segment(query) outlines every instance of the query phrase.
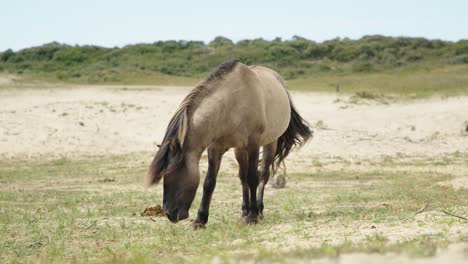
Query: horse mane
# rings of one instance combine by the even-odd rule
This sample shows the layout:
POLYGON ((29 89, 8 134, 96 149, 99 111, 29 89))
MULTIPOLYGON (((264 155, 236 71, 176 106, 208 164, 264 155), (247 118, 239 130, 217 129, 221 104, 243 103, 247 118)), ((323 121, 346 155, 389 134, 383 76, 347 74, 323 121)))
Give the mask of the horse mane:
POLYGON ((148 175, 148 185, 156 184, 167 174, 180 166, 184 158, 185 150, 184 145, 185 139, 188 129, 188 120, 189 112, 201 96, 207 92, 207 86, 219 80, 223 79, 224 76, 232 71, 239 61, 240 60, 234 59, 223 63, 216 68, 205 80, 201 82, 193 89, 189 93, 183 100, 176 111, 174 115, 171 119, 166 130, 163 140, 149 168, 148 175))

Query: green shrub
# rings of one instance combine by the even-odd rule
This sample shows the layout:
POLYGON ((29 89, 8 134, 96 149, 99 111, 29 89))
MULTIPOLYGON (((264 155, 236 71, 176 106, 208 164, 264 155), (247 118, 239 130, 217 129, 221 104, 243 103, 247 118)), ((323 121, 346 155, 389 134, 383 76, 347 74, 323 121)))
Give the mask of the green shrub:
POLYGON ((360 61, 353 63, 352 67, 352 71, 355 72, 369 72, 373 70, 373 66, 368 62, 363 61, 360 61))
POLYGON ((66 65, 78 64, 84 62, 86 59, 86 57, 82 50, 78 48, 67 48, 59 51, 55 53, 54 60, 57 61, 64 63, 66 65))
POLYGON ((4 62, 8 61, 9 59, 10 58, 14 56, 16 54, 10 49, 6 50, 5 52, 1 53, 0 60, 4 62))

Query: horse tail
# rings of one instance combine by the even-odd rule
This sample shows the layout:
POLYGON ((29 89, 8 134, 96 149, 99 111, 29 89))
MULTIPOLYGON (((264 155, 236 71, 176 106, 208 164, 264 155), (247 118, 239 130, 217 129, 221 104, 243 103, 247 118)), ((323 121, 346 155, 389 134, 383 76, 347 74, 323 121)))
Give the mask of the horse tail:
POLYGON ((305 144, 308 140, 312 138, 313 134, 309 124, 300 116, 292 102, 289 93, 286 91, 289 99, 291 111, 291 115, 290 120, 288 127, 284 133, 278 138, 277 143, 277 147, 274 160, 275 165, 274 165, 277 169, 284 160, 287 157, 291 150, 297 147, 300 147, 305 144))

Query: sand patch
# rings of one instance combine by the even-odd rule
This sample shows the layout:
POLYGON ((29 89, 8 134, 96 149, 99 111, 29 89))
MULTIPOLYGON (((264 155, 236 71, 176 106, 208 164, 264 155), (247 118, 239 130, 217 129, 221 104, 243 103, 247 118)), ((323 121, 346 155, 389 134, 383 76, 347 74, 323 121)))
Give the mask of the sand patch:
POLYGON ((465 174, 465 176, 455 178, 449 181, 438 183, 438 185, 451 187, 455 189, 468 189, 468 176, 466 176, 467 174, 465 174))
POLYGON ((14 85, 14 84, 18 79, 18 77, 13 75, 7 74, 0 74, 0 86, 7 86, 14 85))
MULTIPOLYGON (((32 90, 18 89, 1 91, 0 104, 0 154, 3 158, 28 157, 52 158, 61 157, 75 157, 84 155, 121 154, 145 151, 154 151, 157 143, 161 140, 168 122, 178 105, 190 88, 156 87, 94 86, 62 89, 48 89, 32 90)), ((290 158, 295 163, 310 163, 314 160, 337 158, 350 161, 381 158, 386 156, 409 155, 434 156, 457 152, 468 152, 468 137, 460 135, 460 127, 467 118, 466 111, 468 97, 438 98, 388 104, 355 105, 351 108, 341 109, 339 104, 335 103, 338 95, 313 93, 294 93, 292 97, 301 115, 312 124, 316 125, 313 140, 290 158)))

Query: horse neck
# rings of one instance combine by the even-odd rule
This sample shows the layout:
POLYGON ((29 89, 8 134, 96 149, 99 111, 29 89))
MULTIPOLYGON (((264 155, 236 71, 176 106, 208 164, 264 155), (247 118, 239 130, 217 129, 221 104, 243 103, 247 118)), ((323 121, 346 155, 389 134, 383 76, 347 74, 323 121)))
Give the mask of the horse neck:
POLYGON ((216 132, 212 128, 216 128, 216 124, 223 125, 219 123, 219 119, 224 119, 224 117, 220 116, 220 113, 224 112, 223 105, 219 103, 219 98, 223 98, 222 94, 225 87, 221 84, 206 87, 206 91, 204 91, 194 103, 188 113, 189 125, 186 141, 188 148, 194 152, 202 152, 212 143, 215 138, 216 132), (220 94, 220 96, 216 95, 220 94))

